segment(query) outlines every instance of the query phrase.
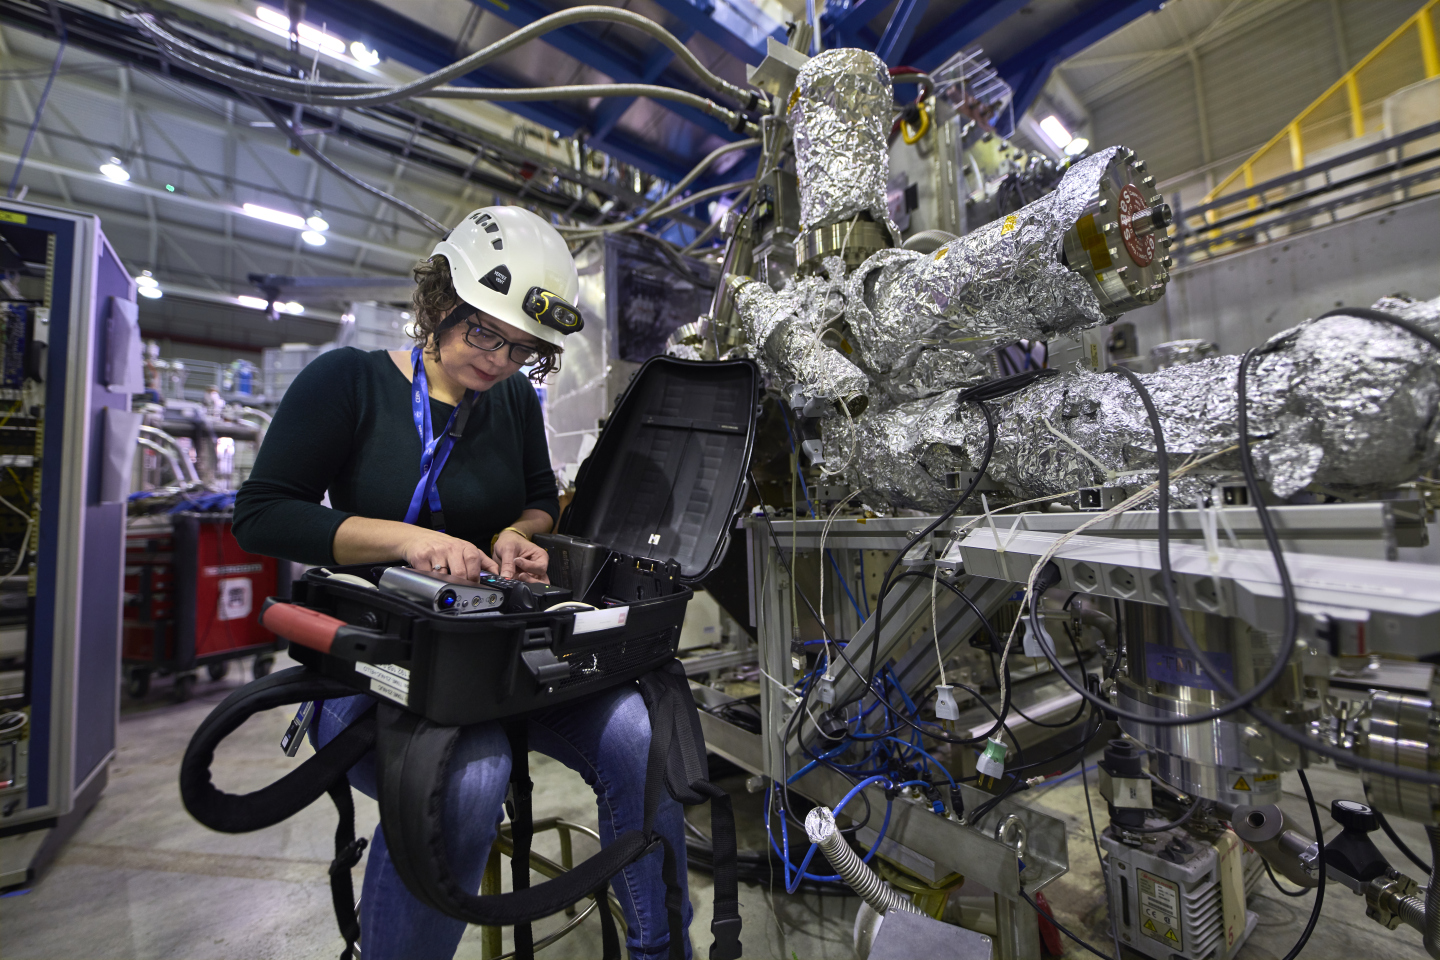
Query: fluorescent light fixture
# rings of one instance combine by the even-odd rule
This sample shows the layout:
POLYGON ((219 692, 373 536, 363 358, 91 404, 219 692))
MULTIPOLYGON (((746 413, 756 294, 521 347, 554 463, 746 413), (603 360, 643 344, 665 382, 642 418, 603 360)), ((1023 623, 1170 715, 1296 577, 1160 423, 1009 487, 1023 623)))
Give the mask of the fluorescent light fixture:
MULTIPOLYGON (((302 46, 317 48, 326 53, 337 56, 343 56, 347 50, 343 40, 307 23, 297 22, 294 26, 294 31, 302 46)), ((262 5, 256 8, 256 18, 266 25, 283 33, 288 36, 292 29, 291 21, 285 13, 262 5)))
POLYGON ((365 66, 376 66, 380 60, 380 56, 377 50, 368 49, 361 41, 355 41, 350 44, 349 49, 351 56, 359 63, 365 66))
POLYGON ((263 298, 245 295, 241 295, 236 297, 238 304, 248 308, 262 310, 266 309, 268 305, 268 301, 263 298))
POLYGON ((328 231, 330 224, 325 220, 318 213, 306 219, 306 223, 311 230, 321 232, 328 231))
POLYGON ((1073 136, 1059 119, 1054 114, 1046 117, 1039 122, 1040 128, 1056 148, 1062 150, 1073 140, 1073 136))
POLYGON ((306 230, 301 233, 301 238, 307 245, 318 247, 325 245, 327 241, 324 235, 314 230, 306 230))
POLYGON ((131 179, 130 173, 124 169, 119 158, 111 157, 108 162, 100 165, 99 170, 103 175, 112 181, 123 184, 131 179))
POLYGON ((1081 137, 1076 137, 1069 142, 1064 148, 1064 153, 1068 156, 1077 156, 1087 150, 1090 145, 1088 139, 1081 137))
POLYGON ((151 299, 158 299, 162 297, 163 293, 158 286, 139 286, 138 291, 139 295, 151 299))
POLYGON ((303 231, 308 229, 305 219, 295 214, 287 213, 248 202, 243 204, 242 210, 247 216, 303 231))
POLYGON ((158 282, 153 276, 150 271, 146 270, 141 275, 134 277, 135 281, 140 288, 154 288, 158 287, 158 282))
POLYGON ((274 304, 276 311, 293 315, 299 315, 303 314, 305 309, 303 305, 294 301, 282 303, 278 302, 274 304))

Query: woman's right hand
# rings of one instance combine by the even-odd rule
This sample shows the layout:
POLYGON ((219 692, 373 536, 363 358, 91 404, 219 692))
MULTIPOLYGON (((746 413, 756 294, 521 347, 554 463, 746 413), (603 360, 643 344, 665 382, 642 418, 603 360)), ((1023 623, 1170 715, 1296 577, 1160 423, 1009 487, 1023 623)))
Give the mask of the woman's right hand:
POLYGON ((499 570, 496 562, 470 542, 453 537, 437 531, 414 526, 415 533, 401 545, 401 558, 411 567, 421 572, 438 572, 475 580, 483 573, 498 574, 499 570))

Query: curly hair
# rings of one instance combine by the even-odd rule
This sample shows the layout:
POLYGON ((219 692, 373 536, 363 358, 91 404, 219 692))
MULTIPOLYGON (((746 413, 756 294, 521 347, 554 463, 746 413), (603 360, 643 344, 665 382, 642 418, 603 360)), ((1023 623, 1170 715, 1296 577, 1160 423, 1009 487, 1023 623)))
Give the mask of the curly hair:
MULTIPOLYGON (((441 323, 462 301, 455 291, 448 262, 444 255, 437 255, 418 262, 412 270, 417 285, 412 300, 415 317, 413 323, 415 340, 427 346, 438 360, 441 323)), ((540 358, 529 371, 528 376, 535 384, 543 383, 548 376, 560 369, 560 350, 547 343, 540 342, 535 345, 540 358)))

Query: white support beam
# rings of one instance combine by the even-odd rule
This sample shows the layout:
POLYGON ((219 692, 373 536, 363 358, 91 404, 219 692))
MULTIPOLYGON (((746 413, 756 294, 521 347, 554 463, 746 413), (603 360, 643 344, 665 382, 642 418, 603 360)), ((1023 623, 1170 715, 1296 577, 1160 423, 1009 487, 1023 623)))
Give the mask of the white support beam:
MULTIPOLYGON (((134 192, 139 196, 165 200, 176 205, 192 207, 218 213, 245 216, 241 205, 175 193, 132 182, 117 185, 99 173, 75 168, 49 160, 33 157, 26 159, 26 166, 56 174, 72 180, 103 184, 114 189, 134 192)), ((419 255, 418 248, 410 250, 331 232, 326 237, 330 240, 403 261, 413 261, 419 255)), ((18 161, 18 155, 0 152, 0 165, 7 165, 12 168, 18 161)))

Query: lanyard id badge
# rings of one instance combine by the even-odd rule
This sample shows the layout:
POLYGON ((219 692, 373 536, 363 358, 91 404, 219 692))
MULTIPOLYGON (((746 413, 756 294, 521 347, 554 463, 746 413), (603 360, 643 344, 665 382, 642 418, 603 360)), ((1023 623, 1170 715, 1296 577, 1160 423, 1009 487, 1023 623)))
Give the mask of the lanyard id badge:
POLYGON ((423 345, 417 344, 412 351, 413 375, 411 395, 412 415, 421 443, 420 478, 413 493, 404 519, 406 523, 416 524, 423 503, 429 503, 431 527, 442 532, 446 529, 438 488, 438 478, 458 437, 462 435, 470 413, 479 395, 469 390, 453 411, 440 436, 434 436, 428 390, 428 381, 423 361, 423 345))

